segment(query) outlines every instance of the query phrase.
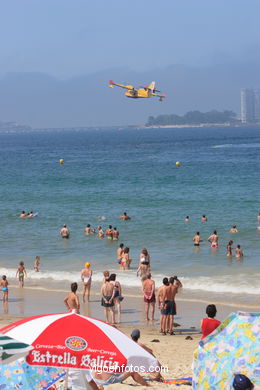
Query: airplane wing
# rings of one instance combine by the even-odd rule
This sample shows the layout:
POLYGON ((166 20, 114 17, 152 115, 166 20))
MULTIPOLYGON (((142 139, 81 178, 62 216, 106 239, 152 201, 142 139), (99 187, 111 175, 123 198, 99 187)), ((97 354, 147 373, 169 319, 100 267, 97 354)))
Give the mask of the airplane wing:
POLYGON ((161 101, 167 96, 165 94, 151 93, 151 96, 155 96, 159 97, 160 102, 161 101))
POLYGON ((114 86, 116 86, 120 87, 124 89, 131 90, 135 90, 135 88, 131 85, 125 85, 117 83, 116 83, 112 80, 110 80, 109 83, 110 88, 114 88, 114 86))

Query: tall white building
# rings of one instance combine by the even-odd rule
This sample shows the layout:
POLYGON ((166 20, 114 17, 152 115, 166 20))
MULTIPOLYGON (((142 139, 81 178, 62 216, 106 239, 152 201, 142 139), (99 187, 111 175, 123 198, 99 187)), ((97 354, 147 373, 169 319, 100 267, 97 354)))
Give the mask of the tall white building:
POLYGON ((241 91, 240 95, 241 99, 241 122, 244 123, 252 123, 259 122, 260 120, 260 90, 258 89, 254 89, 242 88, 241 91))

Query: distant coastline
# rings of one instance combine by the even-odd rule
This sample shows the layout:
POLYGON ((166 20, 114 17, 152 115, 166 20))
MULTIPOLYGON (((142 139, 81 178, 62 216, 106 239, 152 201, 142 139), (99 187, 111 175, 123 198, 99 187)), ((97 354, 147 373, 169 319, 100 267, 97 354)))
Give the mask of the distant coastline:
POLYGON ((227 122, 222 123, 207 123, 187 124, 149 125, 142 125, 138 124, 134 125, 127 125, 105 126, 89 126, 67 127, 57 127, 39 128, 35 128, 26 125, 14 124, 14 126, 4 126, 0 122, 0 133, 7 133, 18 132, 20 133, 50 131, 73 131, 96 130, 116 130, 120 131, 132 129, 138 129, 136 130, 145 129, 169 129, 202 128, 213 127, 217 128, 222 127, 249 127, 247 126, 256 127, 260 127, 260 123, 243 123, 235 122, 237 123, 227 122))

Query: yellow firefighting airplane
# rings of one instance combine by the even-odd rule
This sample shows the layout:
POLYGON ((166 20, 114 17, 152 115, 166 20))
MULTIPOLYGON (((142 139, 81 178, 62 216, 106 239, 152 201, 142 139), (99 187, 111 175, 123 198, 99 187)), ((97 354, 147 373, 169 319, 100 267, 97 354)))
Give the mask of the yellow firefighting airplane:
POLYGON ((134 86, 130 85, 125 85, 116 83, 110 79, 109 83, 110 88, 114 88, 114 86, 117 86, 127 90, 125 93, 125 96, 131 98, 149 98, 153 96, 155 96, 159 97, 159 101, 161 101, 167 96, 164 94, 158 94, 159 91, 155 89, 155 81, 151 82, 149 86, 139 87, 141 88, 135 88, 134 86))

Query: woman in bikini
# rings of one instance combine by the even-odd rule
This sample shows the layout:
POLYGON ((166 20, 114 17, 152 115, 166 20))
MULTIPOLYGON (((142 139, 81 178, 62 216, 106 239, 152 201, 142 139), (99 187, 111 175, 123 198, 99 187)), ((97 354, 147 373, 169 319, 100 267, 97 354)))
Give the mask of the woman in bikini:
POLYGON ((133 260, 129 257, 129 253, 130 249, 127 247, 125 248, 124 248, 121 261, 120 266, 121 269, 124 270, 129 269, 130 267, 131 261, 133 260))
POLYGON ((140 272, 140 275, 141 277, 146 276, 150 271, 150 256, 146 248, 143 248, 140 255, 140 259, 139 266, 137 270, 137 276, 138 276, 140 272))
POLYGON ((230 240, 227 246, 227 255, 228 257, 232 257, 232 246, 233 242, 234 241, 230 240))
POLYGON ((83 284, 83 302, 85 302, 85 295, 87 295, 87 300, 89 303, 90 297, 90 292, 92 277, 92 270, 90 269, 91 265, 90 262, 86 262, 85 264, 85 268, 81 271, 81 277, 83 284))

